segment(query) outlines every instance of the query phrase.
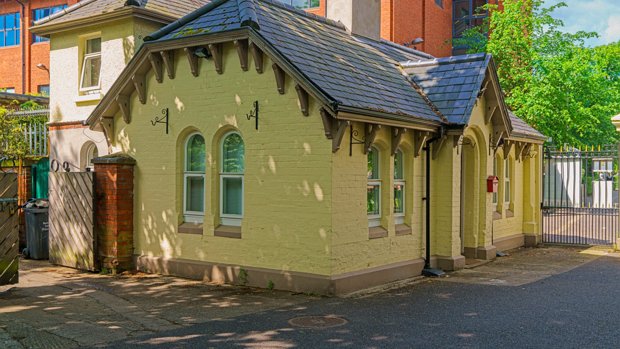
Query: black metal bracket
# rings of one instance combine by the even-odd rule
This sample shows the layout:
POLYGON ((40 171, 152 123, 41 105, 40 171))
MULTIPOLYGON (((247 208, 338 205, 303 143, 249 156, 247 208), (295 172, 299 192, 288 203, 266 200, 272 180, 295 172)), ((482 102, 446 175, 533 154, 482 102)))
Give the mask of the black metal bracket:
POLYGON ((157 117, 151 121, 152 126, 155 126, 159 123, 165 124, 166 130, 166 134, 170 133, 169 132, 169 112, 168 108, 164 108, 161 112, 163 116, 159 117, 157 117))
POLYGON ((254 101, 253 106, 253 110, 250 111, 250 113, 246 114, 246 117, 248 121, 253 118, 255 119, 255 129, 258 130, 259 128, 259 103, 258 101, 254 101))
POLYGON ((361 138, 362 139, 358 138, 359 136, 359 132, 358 130, 354 130, 353 125, 351 122, 350 127, 350 140, 349 155, 351 158, 352 154, 352 149, 354 144, 365 144, 365 137, 361 138))

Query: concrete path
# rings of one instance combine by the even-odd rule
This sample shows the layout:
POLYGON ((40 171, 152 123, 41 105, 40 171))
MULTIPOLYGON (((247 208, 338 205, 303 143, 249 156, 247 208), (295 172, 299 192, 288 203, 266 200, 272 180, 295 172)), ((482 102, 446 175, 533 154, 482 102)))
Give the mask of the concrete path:
POLYGON ((274 292, 237 287, 222 287, 176 278, 139 274, 113 277, 87 273, 51 266, 44 262, 24 261, 18 287, 0 291, 0 348, 62 348, 91 347, 197 348, 222 347, 271 348, 386 347, 517 347, 540 347, 535 343, 550 345, 549 338, 556 338, 564 346, 614 347, 609 343, 620 343, 617 300, 620 295, 620 258, 604 249, 583 250, 572 248, 548 247, 513 251, 510 256, 476 268, 460 271, 440 279, 416 279, 361 292, 345 298, 323 298, 285 292, 274 292), (602 335, 598 342, 585 342, 595 335, 602 335), (532 336, 540 337, 539 341, 527 341, 532 336))

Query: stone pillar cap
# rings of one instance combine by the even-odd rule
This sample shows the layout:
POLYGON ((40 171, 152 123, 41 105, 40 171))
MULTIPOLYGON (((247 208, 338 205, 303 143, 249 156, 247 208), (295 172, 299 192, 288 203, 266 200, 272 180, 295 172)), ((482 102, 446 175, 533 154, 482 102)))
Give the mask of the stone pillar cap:
POLYGON ((113 164, 132 165, 136 165, 136 160, 130 156, 126 154, 118 153, 114 153, 116 154, 111 154, 99 157, 92 159, 92 164, 113 164))
POLYGON ((620 114, 617 115, 611 118, 611 121, 614 126, 615 126, 616 130, 616 131, 620 132, 620 114))

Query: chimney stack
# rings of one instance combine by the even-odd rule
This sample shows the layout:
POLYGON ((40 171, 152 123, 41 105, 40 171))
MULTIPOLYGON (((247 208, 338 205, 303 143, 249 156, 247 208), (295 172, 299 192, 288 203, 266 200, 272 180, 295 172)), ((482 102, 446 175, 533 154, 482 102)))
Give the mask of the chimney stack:
POLYGON ((376 40, 380 40, 381 20, 381 0, 327 0, 327 18, 343 23, 353 34, 364 36, 376 40))

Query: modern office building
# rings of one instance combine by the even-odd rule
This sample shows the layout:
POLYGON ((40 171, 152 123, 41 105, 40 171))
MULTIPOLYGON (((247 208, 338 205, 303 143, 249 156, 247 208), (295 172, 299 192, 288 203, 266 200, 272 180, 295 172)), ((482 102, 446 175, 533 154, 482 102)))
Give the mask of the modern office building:
POLYGON ((37 93, 45 95, 49 93, 49 43, 47 39, 31 34, 29 30, 34 21, 48 16, 78 2, 78 0, 0 0, 0 90, 13 93, 37 93))

